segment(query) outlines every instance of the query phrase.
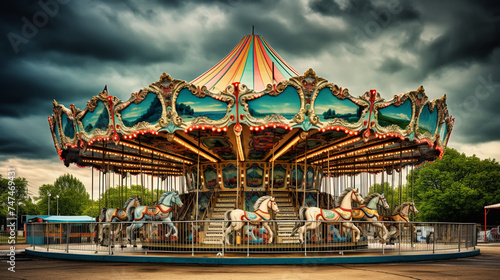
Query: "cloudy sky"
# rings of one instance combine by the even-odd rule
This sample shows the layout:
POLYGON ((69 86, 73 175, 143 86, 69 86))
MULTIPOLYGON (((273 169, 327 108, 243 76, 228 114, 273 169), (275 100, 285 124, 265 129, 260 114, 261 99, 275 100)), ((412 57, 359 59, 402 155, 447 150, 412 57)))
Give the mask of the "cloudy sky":
POLYGON ((8 168, 16 168, 17 174, 30 180, 30 194, 36 194, 41 184, 52 182, 67 171, 75 175, 90 187, 90 169, 66 168, 58 158, 50 136, 47 118, 52 113, 52 99, 68 106, 72 103, 83 110, 87 101, 107 84, 111 94, 123 100, 129 98, 130 94, 158 79, 163 71, 176 78, 190 81, 221 60, 255 25, 255 33, 263 36, 282 57, 300 73, 312 67, 318 75, 349 89, 351 94, 358 96, 370 89, 376 89, 386 98, 423 86, 431 100, 447 94, 449 111, 457 120, 448 146, 470 155, 500 160, 500 67, 500 6, 498 1, 363 1, 333 0, 263 1, 238 0, 218 1, 102 1, 37 0, 33 1, 3 1, 0 20, 2 39, 0 43, 1 86, 0 119, 0 174, 6 176, 8 168))

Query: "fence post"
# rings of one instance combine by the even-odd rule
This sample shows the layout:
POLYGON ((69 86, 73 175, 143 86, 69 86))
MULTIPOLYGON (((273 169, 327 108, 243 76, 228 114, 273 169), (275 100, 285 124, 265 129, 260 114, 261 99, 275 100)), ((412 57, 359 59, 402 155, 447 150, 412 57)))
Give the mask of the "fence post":
POLYGON ((308 229, 304 230, 304 251, 306 257, 307 255, 307 230, 308 229))
POLYGON ((31 235, 32 239, 31 239, 33 247, 33 250, 35 250, 36 243, 35 240, 35 236, 34 223, 30 223, 32 234, 31 235))
POLYGON ((437 232, 438 224, 435 223, 434 226, 433 241, 433 254, 435 254, 435 246, 437 237, 435 236, 437 236, 437 232))
POLYGON ((402 237, 401 222, 398 223, 399 235, 399 253, 401 256, 401 249, 402 237))
POLYGON ((45 225, 45 230, 47 237, 47 244, 46 242, 47 251, 49 251, 49 229, 48 222, 46 222, 45 225))
POLYGON ((458 243, 458 252, 462 251, 460 250, 461 248, 460 249, 461 245, 461 238, 462 228, 462 224, 457 225, 459 226, 459 230, 458 243))
POLYGON ((111 234, 112 236, 111 229, 111 225, 109 226, 108 235, 108 254, 111 255, 112 255, 111 242, 111 234))
POLYGON ((477 230, 475 225, 470 227, 472 227, 473 234, 472 232, 473 236, 473 244, 474 250, 477 248, 475 248, 477 244, 477 230))
MULTIPOLYGON (((247 221, 246 229, 247 231, 247 257, 249 257, 249 243, 250 239, 249 232, 249 222, 247 221)), ((245 229, 243 232, 243 238, 245 235, 245 229)))
POLYGON ((70 228, 69 223, 66 223, 66 252, 69 253, 69 248, 70 232, 70 228))
POLYGON ((415 234, 416 236, 416 234, 413 229, 414 227, 416 230, 416 227, 414 223, 412 222, 411 221, 409 226, 410 236, 410 248, 413 248, 414 244, 413 243, 413 234, 415 234))
POLYGON ((191 224, 191 229, 192 233, 191 231, 192 239, 192 256, 194 256, 194 240, 196 237, 196 229, 194 224, 193 223, 192 221, 191 224))
POLYGON ((222 256, 225 256, 225 242, 226 236, 225 229, 226 221, 223 221, 222 224, 223 233, 222 238, 222 256))
MULTIPOLYGON (((100 236, 102 233, 102 228, 101 230, 100 225, 98 221, 94 227, 95 230, 97 227, 97 231, 93 231, 96 233, 96 238, 93 239, 96 247, 95 248, 95 254, 99 253, 98 252, 98 248, 100 240, 100 236), (97 239, 97 243, 96 241, 97 239)), ((131 244, 132 246, 132 242, 130 242, 131 244)))

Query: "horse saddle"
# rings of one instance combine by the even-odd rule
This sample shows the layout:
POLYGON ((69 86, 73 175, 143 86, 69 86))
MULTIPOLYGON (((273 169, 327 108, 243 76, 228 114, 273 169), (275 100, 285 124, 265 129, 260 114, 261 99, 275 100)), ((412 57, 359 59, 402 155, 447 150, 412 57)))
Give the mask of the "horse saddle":
POLYGON ((321 209, 321 213, 319 214, 324 220, 331 221, 337 221, 341 219, 346 220, 351 220, 352 216, 352 212, 350 211, 344 210, 339 207, 331 210, 325 210, 321 209))
POLYGON ((112 219, 116 218, 123 221, 123 220, 127 220, 127 213, 123 210, 121 209, 117 209, 113 215, 112 214, 112 219))
POLYGON ((158 215, 161 213, 165 214, 166 213, 170 212, 172 208, 170 207, 165 206, 161 205, 156 205, 158 206, 150 207, 146 207, 144 212, 142 213, 152 217, 158 215))
POLYGON ((270 219, 270 214, 262 211, 257 210, 256 212, 250 212, 244 211, 244 214, 241 218, 241 220, 245 220, 250 221, 257 222, 262 220, 266 220, 270 219))
POLYGON ((377 219, 380 221, 394 221, 394 219, 390 216, 381 216, 377 219))
POLYGON ((360 219, 364 217, 362 216, 366 216, 369 218, 377 217, 377 220, 379 217, 377 209, 371 209, 367 207, 362 207, 360 208, 354 208, 353 211, 353 219, 360 219))

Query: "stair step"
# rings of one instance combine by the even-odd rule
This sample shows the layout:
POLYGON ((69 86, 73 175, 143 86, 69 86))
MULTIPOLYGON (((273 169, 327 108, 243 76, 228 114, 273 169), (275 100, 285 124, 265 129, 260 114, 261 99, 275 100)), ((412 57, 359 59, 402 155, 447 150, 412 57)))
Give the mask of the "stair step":
MULTIPOLYGON (((279 227, 291 227, 295 226, 296 223, 294 222, 281 222, 281 221, 277 223, 279 227)), ((293 221, 293 219, 290 220, 293 221)))
POLYGON ((283 196, 289 197, 289 196, 288 192, 274 192, 273 195, 275 197, 285 197, 283 196))
POLYGON ((228 197, 220 197, 219 199, 218 197, 218 202, 231 202, 235 203, 236 202, 236 198, 228 197))
POLYGON ((224 225, 224 222, 220 222, 222 223, 210 223, 208 226, 208 228, 211 228, 222 229, 224 225))
POLYGON ((212 220, 224 220, 224 215, 212 215, 212 220))
MULTIPOLYGON (((293 238, 291 237, 291 232, 282 232, 278 233, 278 236, 281 237, 289 237, 293 238)), ((297 235, 293 237, 294 238, 298 236, 297 235)))
POLYGON ((225 213, 227 211, 234 210, 234 206, 233 208, 227 207, 217 207, 215 208, 214 209, 214 213, 216 212, 220 212, 225 213))
POLYGON ((280 242, 283 243, 290 244, 294 244, 299 243, 299 239, 284 239, 280 242))
POLYGON ((293 230, 294 226, 278 226, 278 230, 282 232, 289 231, 291 232, 293 230))
POLYGON ((222 237, 223 235, 223 233, 221 232, 207 232, 205 236, 208 237, 222 237))
POLYGON ((232 193, 234 192, 220 192, 219 195, 219 197, 236 197, 236 192, 232 193))
POLYGON ((206 240, 206 239, 202 242, 205 244, 222 244, 222 240, 206 240))
POLYGON ((228 203, 226 202, 220 203, 219 202, 215 204, 216 208, 230 208, 234 209, 235 205, 235 203, 228 203))
POLYGON ((281 211, 277 213, 277 216, 295 216, 297 215, 293 212, 281 212, 281 211))
POLYGON ((208 231, 217 231, 221 232, 223 231, 223 227, 222 226, 218 227, 220 226, 209 226, 208 229, 208 231))
POLYGON ((278 206, 280 211, 278 212, 294 212, 294 208, 293 207, 283 206, 278 206))

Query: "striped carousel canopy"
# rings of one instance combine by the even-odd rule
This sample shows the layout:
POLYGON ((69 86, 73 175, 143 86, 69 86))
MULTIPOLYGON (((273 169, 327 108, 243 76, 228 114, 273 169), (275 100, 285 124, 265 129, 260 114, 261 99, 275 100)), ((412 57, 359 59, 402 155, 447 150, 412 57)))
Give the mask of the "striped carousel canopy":
POLYGON ((264 90, 267 84, 273 84, 273 62, 274 64, 274 82, 278 82, 289 79, 290 77, 299 76, 299 73, 289 65, 280 57, 276 51, 271 48, 264 38, 258 35, 246 35, 239 43, 227 56, 214 66, 203 74, 190 82, 199 87, 206 86, 209 91, 222 91, 229 85, 234 82, 239 82, 256 91, 260 91, 264 90))

